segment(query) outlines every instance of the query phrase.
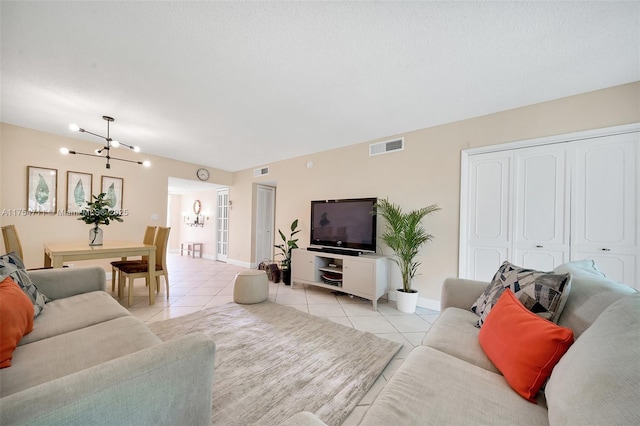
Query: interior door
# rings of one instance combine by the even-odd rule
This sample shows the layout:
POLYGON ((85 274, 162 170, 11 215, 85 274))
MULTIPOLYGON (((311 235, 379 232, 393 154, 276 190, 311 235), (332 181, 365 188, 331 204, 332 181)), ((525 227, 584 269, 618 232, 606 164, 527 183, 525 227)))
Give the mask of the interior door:
POLYGON ((637 210, 636 167, 640 137, 639 133, 632 133, 605 137, 592 141, 585 141, 577 143, 574 177, 575 187, 573 194, 574 219, 572 225, 572 259, 593 259, 598 267, 608 277, 631 286, 636 285, 638 255, 637 238, 637 210))
POLYGON ((464 278, 490 281, 498 268, 505 260, 510 259, 510 250, 511 240, 509 227, 510 207, 510 184, 512 153, 490 153, 473 156, 469 161, 468 211, 464 213, 466 222, 468 250, 467 265, 464 278))
POLYGON ((274 235, 273 231, 274 227, 275 205, 275 188, 268 186, 258 185, 256 189, 256 223, 255 230, 256 252, 256 262, 258 263, 264 260, 269 260, 273 259, 273 255, 274 235))
POLYGON ((567 161, 568 153, 563 143, 556 149, 547 146, 515 150, 515 207, 514 258, 513 263, 523 267, 545 271, 552 271, 556 266, 569 261, 569 191, 567 175, 567 161))
POLYGON ((229 190, 227 188, 217 190, 217 260, 227 262, 228 250, 229 216, 228 214, 229 208, 229 190))

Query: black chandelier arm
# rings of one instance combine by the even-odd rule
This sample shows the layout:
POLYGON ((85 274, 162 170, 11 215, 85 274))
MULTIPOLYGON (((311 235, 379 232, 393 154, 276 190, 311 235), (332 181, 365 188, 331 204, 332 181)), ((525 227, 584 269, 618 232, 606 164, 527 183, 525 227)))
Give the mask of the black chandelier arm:
POLYGON ((125 159, 114 157, 106 157, 113 160, 117 160, 122 161, 134 163, 138 164, 143 165, 143 162, 134 160, 125 159))
MULTIPOLYGON (((105 156, 94 154, 83 153, 81 152, 69 150, 68 154, 80 155, 100 158, 105 159, 107 159, 107 163, 108 165, 110 160, 116 160, 120 161, 133 163, 141 165, 144 165, 144 162, 140 161, 125 159, 116 157, 108 156, 110 155, 105 156)), ((106 167, 109 168, 111 167, 106 167)))
MULTIPOLYGON (((107 137, 88 131, 84 129, 81 128, 77 131, 85 133, 104 139, 109 143, 111 149, 113 147, 110 143, 114 140, 107 136, 107 137)), ((120 142, 118 140, 118 144, 129 148, 135 151, 136 147, 122 142, 120 142)))
POLYGON ((82 133, 87 133, 97 137, 99 137, 108 141, 110 140, 109 138, 92 132, 86 130, 82 128, 81 127, 78 131, 82 133))
POLYGON ((105 157, 101 155, 84 153, 71 150, 68 151, 69 154, 80 155, 89 156, 94 157, 105 158, 105 157))
POLYGON ((135 151, 136 147, 131 145, 125 144, 127 143, 120 142, 118 141, 119 144, 124 146, 130 148, 130 149, 135 151))
POLYGON ((61 148, 60 151, 63 154, 70 154, 104 158, 106 159, 106 168, 110 169, 110 159, 133 163, 149 167, 150 163, 147 161, 132 160, 115 157, 110 157, 110 149, 119 147, 121 145, 130 149, 137 153, 140 152, 140 147, 134 146, 113 140, 110 136, 110 124, 116 120, 109 116, 104 116, 102 117, 107 123, 107 133, 106 137, 102 135, 88 131, 74 124, 69 125, 70 130, 89 134, 98 137, 107 141, 107 145, 100 149, 95 151, 95 154, 91 154, 68 150, 67 148, 61 148), (105 155, 103 155, 103 151, 106 151, 105 155))

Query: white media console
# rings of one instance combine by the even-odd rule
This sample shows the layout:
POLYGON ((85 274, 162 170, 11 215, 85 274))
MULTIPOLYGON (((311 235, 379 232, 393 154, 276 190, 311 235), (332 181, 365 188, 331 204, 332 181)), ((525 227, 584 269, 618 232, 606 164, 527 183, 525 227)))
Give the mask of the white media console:
POLYGON ((373 254, 354 256, 314 251, 309 251, 305 249, 294 249, 292 253, 292 274, 291 285, 298 284, 308 284, 338 291, 373 301, 373 310, 377 310, 377 300, 388 292, 388 280, 389 270, 387 257, 373 254))

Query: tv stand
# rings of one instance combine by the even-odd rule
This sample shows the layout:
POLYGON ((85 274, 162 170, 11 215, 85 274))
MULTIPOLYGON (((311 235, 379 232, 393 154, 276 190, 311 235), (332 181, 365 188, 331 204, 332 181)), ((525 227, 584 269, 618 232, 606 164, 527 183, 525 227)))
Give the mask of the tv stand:
POLYGON ((372 301, 374 310, 377 310, 377 300, 387 292, 389 270, 387 257, 373 254, 363 254, 356 256, 350 254, 328 253, 314 247, 306 250, 302 249, 293 249, 292 254, 292 264, 291 268, 292 276, 291 283, 292 289, 297 284, 308 284, 360 297, 372 301))
POLYGON ((325 253, 336 254, 351 256, 359 256, 364 253, 361 251, 345 249, 326 247, 308 247, 307 250, 325 253))

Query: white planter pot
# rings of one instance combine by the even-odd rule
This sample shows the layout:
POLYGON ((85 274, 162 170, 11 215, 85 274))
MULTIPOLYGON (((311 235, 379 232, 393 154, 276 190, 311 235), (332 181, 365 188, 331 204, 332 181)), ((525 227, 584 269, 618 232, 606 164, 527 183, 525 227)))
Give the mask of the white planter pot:
POLYGON ((416 309, 418 297, 418 292, 410 293, 405 292, 400 290, 401 289, 396 289, 396 300, 397 308, 400 312, 409 313, 414 313, 416 309))

